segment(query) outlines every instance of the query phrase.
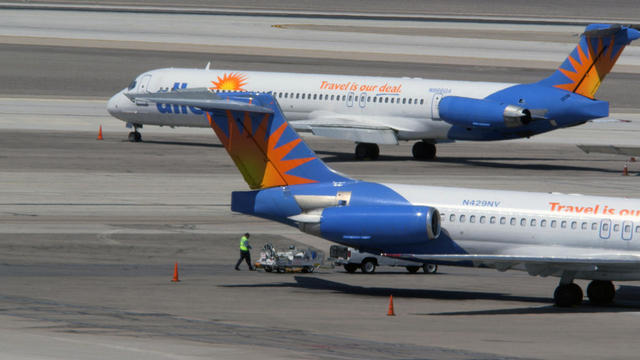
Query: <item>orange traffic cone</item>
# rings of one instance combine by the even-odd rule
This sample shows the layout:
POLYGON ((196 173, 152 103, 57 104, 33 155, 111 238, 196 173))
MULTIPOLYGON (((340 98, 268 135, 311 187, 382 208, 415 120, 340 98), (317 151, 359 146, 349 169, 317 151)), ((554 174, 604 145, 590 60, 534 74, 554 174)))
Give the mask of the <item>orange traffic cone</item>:
POLYGON ((393 296, 391 295, 390 294, 389 305, 387 316, 395 316, 394 309, 393 300, 393 296))
POLYGON ((102 126, 100 124, 99 131, 98 135, 97 140, 103 140, 102 130, 102 126))
POLYGON ((179 279, 178 268, 178 264, 176 261, 175 265, 173 279, 170 281, 174 282, 178 282, 180 281, 179 279))

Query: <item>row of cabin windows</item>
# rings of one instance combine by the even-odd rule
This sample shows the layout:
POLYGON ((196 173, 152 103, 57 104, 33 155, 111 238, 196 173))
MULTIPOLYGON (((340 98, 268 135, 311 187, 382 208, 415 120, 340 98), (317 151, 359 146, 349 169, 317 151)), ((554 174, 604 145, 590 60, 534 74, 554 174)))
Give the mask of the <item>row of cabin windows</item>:
MULTIPOLYGON (((511 217, 509 219, 504 216, 500 217, 494 216, 484 216, 469 215, 468 218, 469 223, 476 223, 476 221, 481 224, 497 224, 504 225, 508 222, 512 227, 518 224, 523 227, 527 226, 534 227, 538 226, 543 228, 548 226, 554 228, 559 227, 563 229, 568 228, 575 230, 577 229, 586 230, 590 228, 595 231, 599 229, 599 223, 595 222, 583 222, 562 220, 558 220, 536 219, 532 219, 511 217)), ((449 214, 448 221, 452 223, 455 222, 465 223, 468 217, 464 214, 457 215, 455 214, 449 214)), ((624 233, 630 233, 632 226, 629 224, 624 224, 624 233)), ((619 232, 621 224, 613 224, 613 232, 619 232)), ((609 232, 609 223, 603 223, 602 231, 609 232)), ((636 233, 640 233, 640 224, 634 228, 636 233)), ((442 213, 441 217, 443 221, 447 221, 446 215, 442 213)))
MULTIPOLYGON (((304 99, 324 101, 347 101, 347 96, 349 101, 358 101, 359 97, 358 95, 344 95, 314 94, 278 92, 272 92, 270 91, 266 93, 272 94, 278 98, 304 99)), ((410 98, 399 98, 383 96, 366 96, 366 102, 381 103, 390 103, 422 105, 424 104, 424 99, 410 98)), ((229 92, 224 90, 223 90, 215 92, 229 92)), ((364 101, 364 99, 360 100, 360 101, 364 101)))

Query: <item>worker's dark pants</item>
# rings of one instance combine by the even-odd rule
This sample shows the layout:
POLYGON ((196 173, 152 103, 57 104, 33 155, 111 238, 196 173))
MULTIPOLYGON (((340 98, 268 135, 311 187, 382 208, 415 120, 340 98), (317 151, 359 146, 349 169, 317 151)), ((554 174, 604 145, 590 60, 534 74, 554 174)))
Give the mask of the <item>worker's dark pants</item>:
POLYGON ((249 269, 253 269, 253 267, 251 263, 251 259, 250 252, 248 251, 240 251, 240 257, 236 264, 236 270, 244 259, 249 267, 249 269))

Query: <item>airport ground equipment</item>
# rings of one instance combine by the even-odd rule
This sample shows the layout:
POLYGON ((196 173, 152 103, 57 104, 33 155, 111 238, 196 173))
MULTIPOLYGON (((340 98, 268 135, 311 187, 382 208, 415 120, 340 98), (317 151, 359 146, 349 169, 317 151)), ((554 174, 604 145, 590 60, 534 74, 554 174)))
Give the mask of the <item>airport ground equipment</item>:
POLYGON ((256 268, 262 268, 267 272, 296 272, 311 273, 321 265, 323 258, 322 253, 311 249, 297 249, 292 244, 287 251, 279 251, 268 242, 261 251, 259 260, 255 264, 256 268))
POLYGON ((417 262, 388 257, 366 252, 361 252, 354 248, 337 245, 330 246, 330 256, 336 266, 343 266, 346 271, 350 273, 354 273, 359 269, 364 273, 374 273, 378 266, 405 267, 409 273, 416 273, 422 268, 425 273, 432 274, 436 273, 438 268, 436 264, 424 263, 417 262))

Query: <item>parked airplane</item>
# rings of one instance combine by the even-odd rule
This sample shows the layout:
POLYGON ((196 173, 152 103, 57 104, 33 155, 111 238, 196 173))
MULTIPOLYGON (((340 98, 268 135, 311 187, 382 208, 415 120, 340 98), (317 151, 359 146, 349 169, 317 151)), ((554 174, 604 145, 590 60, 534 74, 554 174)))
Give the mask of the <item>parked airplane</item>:
POLYGON ((141 141, 141 136, 137 129, 144 125, 208 127, 204 112, 195 107, 173 105, 166 103, 151 105, 139 99, 133 103, 126 95, 177 90, 187 88, 208 88, 216 92, 237 91, 267 92, 274 95, 294 128, 327 137, 357 141, 356 158, 377 158, 379 154, 378 144, 396 144, 402 140, 420 140, 412 148, 413 157, 420 159, 434 159, 436 152, 436 143, 460 140, 498 140, 528 137, 560 128, 574 126, 596 118, 606 117, 609 113, 608 102, 595 100, 594 96, 601 82, 610 71, 626 45, 640 36, 636 28, 616 25, 593 24, 587 26, 577 46, 550 77, 531 84, 518 84, 380 77, 216 70, 204 69, 159 69, 143 73, 109 101, 108 109, 111 114, 133 126, 134 131, 129 134, 130 141, 141 141))
POLYGON ((590 302, 597 304, 609 304, 616 294, 612 281, 640 280, 640 200, 606 197, 521 192, 374 183, 352 179, 327 167, 288 124, 274 96, 266 94, 231 93, 217 94, 204 90, 129 95, 133 101, 191 107, 202 112, 253 191, 232 192, 231 207, 233 211, 281 222, 331 241, 362 250, 427 263, 491 267, 502 271, 513 269, 526 271, 531 275, 560 277, 560 283, 553 296, 557 306, 569 306, 583 302, 583 292, 573 279, 592 279, 587 291, 590 302))

